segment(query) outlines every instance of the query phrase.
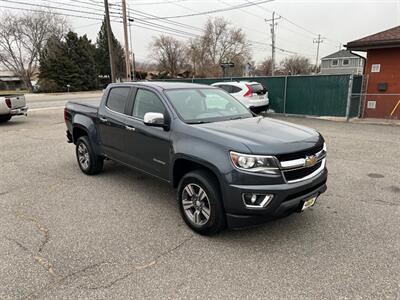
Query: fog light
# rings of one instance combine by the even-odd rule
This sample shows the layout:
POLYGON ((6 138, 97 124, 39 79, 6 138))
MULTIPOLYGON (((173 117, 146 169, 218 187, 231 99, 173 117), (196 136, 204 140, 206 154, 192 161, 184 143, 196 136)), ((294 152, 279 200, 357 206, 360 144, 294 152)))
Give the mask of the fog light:
POLYGON ((242 196, 244 203, 247 208, 264 208, 270 203, 273 198, 273 194, 265 194, 247 193, 243 193, 242 196))

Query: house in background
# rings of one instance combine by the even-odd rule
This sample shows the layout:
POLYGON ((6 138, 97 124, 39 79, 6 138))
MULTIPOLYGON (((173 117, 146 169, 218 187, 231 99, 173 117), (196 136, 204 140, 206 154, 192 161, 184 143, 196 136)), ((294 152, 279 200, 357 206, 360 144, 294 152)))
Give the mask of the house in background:
POLYGON ((400 26, 398 26, 351 42, 346 45, 348 50, 363 51, 367 51, 367 59, 365 71, 367 85, 366 89, 367 91, 364 103, 363 113, 363 117, 386 118, 400 119, 400 26))
POLYGON ((321 59, 321 67, 320 74, 326 75, 335 74, 347 74, 362 75, 364 68, 364 58, 356 54, 352 53, 348 50, 340 50, 321 59))
POLYGON ((22 80, 12 72, 7 70, 0 70, 0 90, 14 90, 23 89, 26 87, 25 86, 22 80))

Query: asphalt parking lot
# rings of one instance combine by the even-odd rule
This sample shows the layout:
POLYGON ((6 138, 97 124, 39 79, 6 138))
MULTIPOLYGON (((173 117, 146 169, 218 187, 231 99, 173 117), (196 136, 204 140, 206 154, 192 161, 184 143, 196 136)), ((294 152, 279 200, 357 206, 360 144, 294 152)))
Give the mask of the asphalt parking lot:
POLYGON ((326 138, 328 146, 328 190, 313 208, 301 213, 254 228, 240 231, 226 231, 214 237, 205 237, 194 234, 184 223, 178 213, 174 190, 166 184, 111 162, 106 162, 103 174, 90 177, 82 174, 76 162, 73 145, 66 143, 62 106, 64 100, 54 99, 58 103, 47 104, 38 100, 27 117, 17 117, 0 128, 0 299, 38 298, 51 299, 94 298, 98 299, 181 298, 205 299, 228 298, 301 299, 400 299, 400 127, 394 126, 357 124, 298 118, 281 118, 318 129, 326 138))

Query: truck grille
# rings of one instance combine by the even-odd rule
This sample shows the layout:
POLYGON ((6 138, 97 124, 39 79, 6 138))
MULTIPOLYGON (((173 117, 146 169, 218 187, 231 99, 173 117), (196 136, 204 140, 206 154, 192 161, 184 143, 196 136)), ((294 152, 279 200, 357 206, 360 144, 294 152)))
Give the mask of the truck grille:
POLYGON ((309 167, 302 167, 304 168, 284 170, 283 173, 285 177, 288 182, 291 181, 303 178, 311 174, 315 171, 319 169, 321 167, 322 161, 319 161, 318 163, 313 166, 309 167))
POLYGON ((326 156, 326 151, 324 148, 324 144, 317 144, 317 145, 313 147, 297 153, 285 154, 277 156, 280 162, 280 167, 283 175, 287 183, 292 183, 308 179, 318 174, 325 168, 326 156))

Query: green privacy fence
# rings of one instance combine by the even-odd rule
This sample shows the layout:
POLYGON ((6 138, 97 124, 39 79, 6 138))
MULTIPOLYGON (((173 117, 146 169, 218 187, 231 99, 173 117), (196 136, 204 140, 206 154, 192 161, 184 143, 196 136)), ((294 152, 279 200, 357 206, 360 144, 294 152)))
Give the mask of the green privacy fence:
POLYGON ((322 116, 355 117, 359 116, 360 96, 352 96, 352 94, 359 94, 361 90, 362 80, 362 76, 344 75, 310 75, 308 76, 286 76, 264 77, 243 77, 221 78, 172 79, 167 81, 173 81, 190 82, 204 84, 210 84, 223 81, 257 81, 267 87, 269 92, 270 108, 278 113, 309 115, 322 116))

